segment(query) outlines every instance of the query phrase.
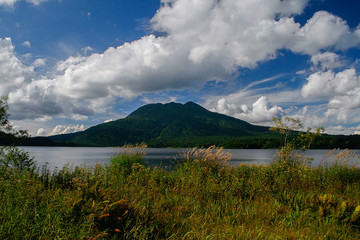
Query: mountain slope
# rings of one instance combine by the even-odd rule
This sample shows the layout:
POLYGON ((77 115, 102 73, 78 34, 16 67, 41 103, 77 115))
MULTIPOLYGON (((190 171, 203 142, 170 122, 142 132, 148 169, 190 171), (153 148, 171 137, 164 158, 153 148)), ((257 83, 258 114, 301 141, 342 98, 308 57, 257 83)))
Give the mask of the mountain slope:
MULTIPOLYGON (((216 142, 219 139, 248 136, 273 135, 269 132, 267 127, 254 126, 244 121, 227 116, 222 114, 211 112, 200 106, 192 102, 184 104, 175 103, 161 104, 148 104, 138 109, 125 118, 111 122, 97 125, 79 133, 65 135, 67 136, 62 138, 79 145, 104 146, 121 146, 127 143, 133 144, 143 142, 155 146, 178 146, 183 145, 179 142, 188 142, 192 139, 194 143, 197 141, 202 141, 212 139, 216 142)), ((55 141, 61 141, 62 137, 58 135, 49 138, 55 141)))

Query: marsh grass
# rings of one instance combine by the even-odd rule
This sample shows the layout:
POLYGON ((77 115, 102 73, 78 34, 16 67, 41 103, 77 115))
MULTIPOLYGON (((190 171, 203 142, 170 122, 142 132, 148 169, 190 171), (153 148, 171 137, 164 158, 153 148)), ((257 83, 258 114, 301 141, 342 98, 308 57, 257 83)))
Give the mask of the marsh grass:
POLYGON ((360 170, 356 165, 348 164, 349 157, 353 160, 358 157, 347 150, 337 157, 338 164, 313 168, 305 164, 298 164, 284 167, 276 163, 264 166, 244 165, 234 168, 225 163, 232 157, 223 150, 212 147, 208 149, 191 149, 185 155, 187 160, 170 172, 160 168, 151 168, 143 164, 141 147, 136 150, 130 148, 113 158, 109 166, 77 167, 67 166, 60 170, 50 172, 45 168, 39 170, 36 174, 28 172, 18 173, 5 177, 0 175, 0 239, 360 239, 360 170))

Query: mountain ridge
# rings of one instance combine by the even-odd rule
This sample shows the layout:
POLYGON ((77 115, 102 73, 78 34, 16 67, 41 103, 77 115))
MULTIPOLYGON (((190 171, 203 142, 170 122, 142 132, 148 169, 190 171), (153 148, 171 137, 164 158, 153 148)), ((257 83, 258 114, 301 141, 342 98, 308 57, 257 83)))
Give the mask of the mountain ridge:
MULTIPOLYGON (((253 125, 245 121, 219 113, 212 112, 193 102, 188 102, 184 104, 171 102, 165 104, 159 103, 147 104, 137 109, 124 118, 90 127, 84 131, 75 133, 58 135, 46 137, 37 137, 28 139, 25 145, 42 146, 78 146, 111 147, 122 146, 126 144, 132 144, 145 143, 150 147, 206 147, 214 145, 218 147, 231 148, 280 148, 283 144, 283 136, 277 133, 271 132, 268 127, 259 126, 253 125)), ((330 135, 324 134, 322 137, 312 144, 312 148, 317 148, 330 149, 339 148, 360 149, 360 135, 352 135, 348 136, 340 135, 330 135)))
POLYGON ((171 145, 180 146, 179 141, 188 141, 186 138, 202 139, 207 138, 225 137, 255 136, 261 134, 271 134, 267 127, 256 126, 241 120, 223 114, 212 112, 193 102, 188 102, 184 104, 171 102, 165 104, 159 103, 147 104, 130 113, 127 117, 110 122, 101 124, 91 127, 84 131, 72 134, 51 136, 47 137, 53 141, 70 142, 81 145, 98 146, 120 146, 126 144, 134 144, 142 142, 156 146, 171 145))

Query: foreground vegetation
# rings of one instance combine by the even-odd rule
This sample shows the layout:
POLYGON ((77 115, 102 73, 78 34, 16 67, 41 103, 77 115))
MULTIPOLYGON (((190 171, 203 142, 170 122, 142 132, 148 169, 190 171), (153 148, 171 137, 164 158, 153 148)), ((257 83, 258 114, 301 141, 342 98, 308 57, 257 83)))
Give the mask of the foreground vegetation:
MULTIPOLYGON (((313 141, 318 137, 322 129, 300 133, 295 142, 289 140, 291 132, 300 128, 301 124, 299 120, 284 117, 284 122, 280 119, 275 119, 275 130, 285 135, 285 143, 270 166, 255 166, 243 165, 236 168, 229 167, 226 163, 231 157, 229 153, 217 148, 197 149, 184 153, 185 161, 172 170, 146 167, 143 162, 143 146, 130 147, 126 152, 112 158, 109 165, 67 167, 50 172, 46 165, 36 169, 33 159, 25 152, 15 147, 0 147, 0 239, 360 239, 360 169, 355 164, 360 158, 346 149, 331 160, 335 164, 312 168, 307 165, 309 160, 304 153, 296 151, 301 145, 308 149, 313 141)), ((25 131, 14 132, 8 121, 6 98, 0 98, 0 130, 11 136, 27 136, 25 131)))
POLYGON ((142 148, 135 147, 120 155, 113 157, 109 166, 79 167, 68 167, 50 172, 46 167, 35 169, 28 155, 18 150, 11 153, 11 158, 4 158, 7 154, 2 155, 0 170, 0 239, 360 239, 360 170, 357 166, 350 164, 348 160, 355 160, 359 157, 346 150, 335 157, 333 165, 314 168, 308 167, 304 155, 292 153, 290 157, 291 161, 284 161, 280 154, 271 166, 255 166, 243 165, 233 169, 225 164, 231 156, 220 149, 213 148, 196 150, 185 153, 186 161, 170 172, 158 167, 151 169, 143 164, 142 148))

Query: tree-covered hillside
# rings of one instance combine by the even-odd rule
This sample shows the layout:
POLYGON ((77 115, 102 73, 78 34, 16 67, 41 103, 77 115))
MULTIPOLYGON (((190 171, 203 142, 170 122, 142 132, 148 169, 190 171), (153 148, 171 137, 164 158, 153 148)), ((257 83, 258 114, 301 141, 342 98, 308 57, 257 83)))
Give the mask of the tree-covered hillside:
MULTIPOLYGON (((278 148, 282 146, 284 142, 283 138, 280 134, 270 131, 268 127, 256 126, 241 120, 221 114, 212 112, 192 102, 184 104, 175 103, 159 104, 149 104, 141 107, 125 118, 110 122, 94 126, 84 131, 71 134, 58 135, 45 138, 31 138, 25 143, 28 145, 44 145, 51 146, 55 145, 76 146, 122 146, 126 144, 132 144, 145 143, 150 147, 208 147, 213 145, 226 148, 278 148)), ((325 148, 329 149, 338 148, 360 149, 360 135, 353 135, 349 136, 339 135, 324 135, 311 144, 311 148, 325 148)), ((296 138, 297 133, 295 131, 288 139, 296 138)))
MULTIPOLYGON (((254 126, 244 121, 221 114, 208 111, 204 108, 192 102, 184 104, 175 103, 161 104, 148 104, 138 109, 125 118, 92 127, 83 132, 74 134, 68 134, 64 136, 57 135, 49 138, 58 142, 71 142, 79 145, 98 146, 121 146, 125 144, 134 144, 144 142, 150 146, 161 147, 189 147, 194 146, 223 145, 234 145, 228 147, 238 147, 236 142, 243 144, 246 142, 251 145, 251 141, 261 141, 265 138, 273 137, 277 135, 269 131, 267 127, 254 126)), ((253 147, 259 147, 259 144, 253 144, 253 147)))

